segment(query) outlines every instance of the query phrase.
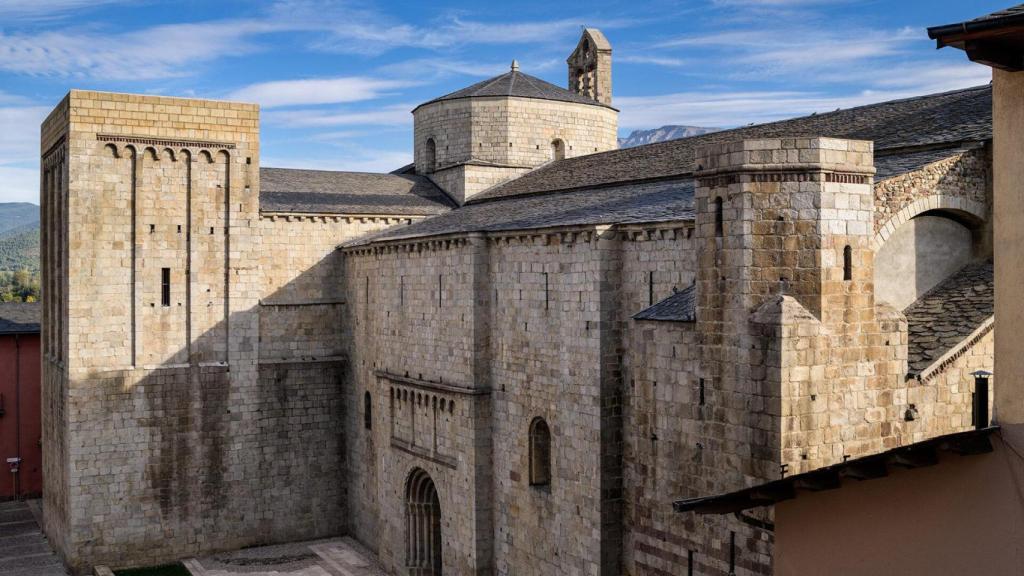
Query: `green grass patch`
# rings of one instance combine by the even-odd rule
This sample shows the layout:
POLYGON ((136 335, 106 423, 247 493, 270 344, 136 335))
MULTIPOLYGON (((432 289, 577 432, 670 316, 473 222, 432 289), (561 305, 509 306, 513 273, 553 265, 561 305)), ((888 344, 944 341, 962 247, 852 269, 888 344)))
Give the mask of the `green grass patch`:
POLYGON ((189 571, 180 564, 173 564, 154 567, 120 570, 114 572, 116 576, 191 576, 189 571))

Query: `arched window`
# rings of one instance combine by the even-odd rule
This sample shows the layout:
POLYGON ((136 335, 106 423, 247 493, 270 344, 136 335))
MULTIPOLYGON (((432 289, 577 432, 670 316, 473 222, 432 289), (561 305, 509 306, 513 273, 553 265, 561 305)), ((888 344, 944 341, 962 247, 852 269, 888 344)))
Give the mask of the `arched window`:
POLYGON ((547 424, 543 418, 538 417, 532 421, 529 431, 529 477, 531 486, 548 486, 551 482, 551 434, 547 424))
POLYGON ((565 158, 565 146, 564 142, 560 139, 554 139, 551 144, 551 152, 553 160, 561 160, 565 158))
POLYGON ((844 281, 848 281, 852 280, 852 247, 848 245, 844 247, 843 254, 843 277, 844 281))
POLYGON ((370 430, 372 429, 372 401, 371 394, 368 390, 364 394, 364 425, 365 429, 370 430))
POLYGON ((426 142, 425 159, 425 169, 427 173, 433 173, 436 169, 436 144, 433 138, 429 138, 426 142))
POLYGON ((721 197, 717 197, 714 202, 715 232, 716 237, 722 237, 724 233, 723 201, 721 197))

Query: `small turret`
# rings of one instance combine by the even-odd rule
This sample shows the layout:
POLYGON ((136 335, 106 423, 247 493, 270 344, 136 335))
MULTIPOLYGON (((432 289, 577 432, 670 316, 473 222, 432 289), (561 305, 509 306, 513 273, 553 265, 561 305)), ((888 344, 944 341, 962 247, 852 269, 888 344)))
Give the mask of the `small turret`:
POLYGON ((568 87, 570 91, 590 98, 606 105, 611 105, 612 100, 611 45, 599 29, 591 28, 584 28, 581 38, 576 48, 567 60, 569 83, 568 87))

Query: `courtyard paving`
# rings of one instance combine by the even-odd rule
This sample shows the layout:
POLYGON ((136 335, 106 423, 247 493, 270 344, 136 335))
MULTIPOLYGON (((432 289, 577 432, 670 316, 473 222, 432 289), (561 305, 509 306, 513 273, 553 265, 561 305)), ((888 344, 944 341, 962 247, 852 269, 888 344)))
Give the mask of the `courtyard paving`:
POLYGON ((40 511, 38 501, 30 503, 22 501, 0 502, 0 574, 7 576, 67 576, 67 572, 59 559, 50 547, 37 522, 37 515, 40 511))
POLYGON ((387 576, 370 552, 349 537, 327 540, 252 548, 195 559, 184 560, 184 564, 193 576, 227 576, 241 574, 249 576, 387 576))

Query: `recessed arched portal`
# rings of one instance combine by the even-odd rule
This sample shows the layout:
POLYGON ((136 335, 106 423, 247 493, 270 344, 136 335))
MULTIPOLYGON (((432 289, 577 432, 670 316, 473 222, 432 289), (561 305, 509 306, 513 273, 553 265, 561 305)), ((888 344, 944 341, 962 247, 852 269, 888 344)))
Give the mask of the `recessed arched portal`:
POLYGON ((406 564, 409 576, 442 576, 441 512, 439 499, 434 483, 426 471, 416 468, 409 476, 406 489, 407 525, 407 547, 406 564))

